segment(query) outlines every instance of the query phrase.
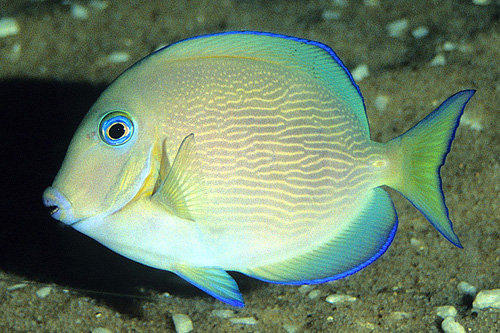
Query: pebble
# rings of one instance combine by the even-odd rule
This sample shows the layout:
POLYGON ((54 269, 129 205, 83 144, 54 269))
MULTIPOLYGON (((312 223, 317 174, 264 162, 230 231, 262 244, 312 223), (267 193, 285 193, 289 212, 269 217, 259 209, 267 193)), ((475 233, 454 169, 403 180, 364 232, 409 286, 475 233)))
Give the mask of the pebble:
POLYGON ((420 39, 425 37, 429 34, 429 30, 428 28, 424 26, 419 26, 421 27, 418 27, 412 31, 412 34, 415 39, 420 39))
POLYGON ((437 54, 431 62, 430 65, 433 66, 442 66, 446 64, 446 59, 444 55, 440 53, 441 54, 437 54))
POLYGON ((405 319, 411 318, 411 314, 407 312, 399 311, 394 311, 396 312, 392 312, 389 316, 390 320, 397 321, 405 319))
POLYGON ((389 98, 388 96, 380 95, 375 98, 375 100, 374 105, 376 110, 379 111, 385 111, 389 103, 389 98))
POLYGON ((120 63, 125 62, 129 60, 130 56, 127 52, 126 52, 117 51, 112 53, 107 56, 107 61, 111 63, 120 63))
POLYGON ((445 319, 448 317, 453 317, 453 318, 457 315, 457 311, 455 307, 453 306, 440 306, 436 308, 436 312, 437 316, 441 317, 441 318, 445 319))
POLYGON ((457 286, 458 291, 462 294, 467 295, 471 295, 469 296, 475 297, 477 293, 477 288, 464 281, 461 281, 457 286))
POLYGON ((489 5, 491 2, 491 0, 473 0, 473 2, 472 0, 473 4, 478 5, 489 5))
POLYGON ((352 76, 355 81, 360 81, 365 78, 369 76, 369 69, 367 65, 365 64, 361 64, 359 65, 351 71, 352 76))
POLYGON ((306 293, 310 291, 314 288, 312 285, 303 285, 299 287, 298 290, 301 293, 306 293))
POLYGON ((40 288, 36 291, 36 295, 40 298, 44 298, 48 296, 51 292, 52 291, 52 287, 48 286, 40 288))
POLYGON ((350 295, 338 294, 333 294, 326 297, 326 301, 333 304, 347 303, 351 302, 355 302, 357 299, 356 297, 348 296, 350 295))
POLYGON ((92 7, 99 10, 103 10, 107 8, 109 5, 110 4, 106 1, 100 0, 91 0, 89 4, 92 7))
POLYGON ((421 241, 417 239, 412 237, 410 240, 410 244, 415 247, 419 249, 422 249, 424 247, 422 241, 421 241))
POLYGON ((256 319, 253 317, 241 317, 237 318, 230 318, 229 321, 233 324, 239 324, 250 325, 254 325, 258 323, 256 319))
POLYGON ((85 7, 81 5, 74 3, 72 3, 70 8, 71 14, 74 18, 81 20, 85 20, 88 19, 89 15, 88 9, 85 7))
POLYGON ((386 28, 390 37, 400 37, 404 35, 408 28, 409 24, 407 19, 401 19, 392 22, 387 25, 386 28))
POLYGON ((335 11, 330 10, 326 10, 322 12, 322 19, 325 20, 336 20, 340 19, 341 15, 341 14, 335 11))
POLYGON ((442 330, 446 333, 464 333, 466 332, 463 326, 455 321, 453 317, 448 317, 443 320, 443 321, 441 325, 442 330))
POLYGON ((443 51, 448 52, 456 50, 457 46, 453 43, 448 41, 443 44, 442 49, 443 51))
POLYGON ((479 292, 474 300, 473 304, 473 308, 478 309, 484 309, 489 307, 492 308, 500 308, 500 289, 495 289, 491 290, 483 290, 479 292))
POLYGON ((5 17, 0 19, 0 38, 11 36, 13 36, 19 34, 20 30, 19 24, 18 24, 16 19, 11 17, 5 17))
POLYGON ((187 333, 193 330, 193 324, 189 316, 185 314, 175 314, 171 316, 174 323, 175 329, 176 333, 187 333))
POLYGON ((461 117, 460 122, 468 126, 472 129, 477 131, 481 131, 483 129, 483 125, 481 119, 478 117, 471 116, 470 114, 466 113, 461 117))
POLYGON ((308 294, 308 298, 311 299, 315 299, 319 297, 321 293, 321 291, 319 290, 313 290, 308 294))
POLYGON ((237 314, 236 313, 234 310, 224 309, 216 309, 212 311, 211 314, 217 317, 225 319, 233 317, 237 314))
POLYGON ((8 291, 12 291, 26 287, 28 285, 25 283, 18 283, 20 284, 16 284, 8 287, 7 288, 8 291))

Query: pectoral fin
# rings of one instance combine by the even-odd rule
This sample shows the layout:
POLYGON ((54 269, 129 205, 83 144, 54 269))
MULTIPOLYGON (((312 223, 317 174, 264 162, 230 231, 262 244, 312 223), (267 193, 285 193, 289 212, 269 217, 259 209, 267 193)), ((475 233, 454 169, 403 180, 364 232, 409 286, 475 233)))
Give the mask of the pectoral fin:
POLYGON ((171 167, 166 163, 168 159, 165 147, 163 147, 162 165, 160 172, 160 177, 165 177, 153 195, 152 198, 162 205, 168 210, 179 217, 189 220, 194 221, 197 214, 203 206, 203 183, 201 179, 194 151, 194 134, 189 134, 181 143, 176 156, 171 167), (168 167, 168 171, 164 170, 168 167))
POLYGON ((184 265, 177 265, 174 272, 181 277, 210 295, 222 301, 231 305, 240 307, 244 306, 244 301, 236 282, 234 280, 227 272, 219 268, 196 267, 184 265))

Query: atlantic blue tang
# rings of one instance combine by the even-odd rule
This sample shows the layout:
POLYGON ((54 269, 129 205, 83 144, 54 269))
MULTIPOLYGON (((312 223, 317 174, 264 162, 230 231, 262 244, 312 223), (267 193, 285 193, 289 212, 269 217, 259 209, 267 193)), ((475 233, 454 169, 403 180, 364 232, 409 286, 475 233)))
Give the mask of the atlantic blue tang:
POLYGON ((74 135, 61 168, 52 185, 43 194, 44 204, 50 208, 52 216, 126 257, 149 266, 173 272, 219 300, 235 306, 244 306, 244 301, 236 283, 226 271, 237 271, 264 281, 286 284, 309 284, 326 282, 350 275, 372 263, 386 251, 396 233, 397 217, 391 198, 382 186, 391 187, 405 196, 443 236, 456 246, 462 247, 450 221, 441 186, 440 169, 450 148, 462 113, 474 90, 467 90, 454 94, 406 133, 386 143, 372 142, 362 95, 352 76, 331 48, 321 43, 277 34, 257 32, 228 32, 192 38, 167 46, 142 59, 119 76, 103 93, 89 111, 74 135))

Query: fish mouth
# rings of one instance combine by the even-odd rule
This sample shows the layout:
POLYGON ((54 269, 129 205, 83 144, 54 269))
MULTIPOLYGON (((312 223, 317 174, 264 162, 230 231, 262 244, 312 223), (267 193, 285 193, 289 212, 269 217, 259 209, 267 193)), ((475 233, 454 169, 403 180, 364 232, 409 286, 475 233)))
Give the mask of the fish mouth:
POLYGON ((63 194, 56 189, 52 187, 48 187, 43 194, 43 202, 45 206, 49 208, 49 212, 51 217, 64 223, 70 225, 76 223, 77 221, 74 216, 71 203, 63 194))

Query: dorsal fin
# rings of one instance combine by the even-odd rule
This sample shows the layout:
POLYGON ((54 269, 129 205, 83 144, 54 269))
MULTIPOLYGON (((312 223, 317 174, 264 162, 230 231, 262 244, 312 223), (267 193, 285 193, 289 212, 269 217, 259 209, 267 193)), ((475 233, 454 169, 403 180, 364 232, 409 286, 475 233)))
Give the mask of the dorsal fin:
POLYGON ((174 214, 182 218, 194 221, 197 213, 202 205, 203 191, 203 187, 197 167, 196 158, 194 151, 194 134, 187 135, 180 145, 176 156, 170 169, 168 163, 168 159, 164 143, 162 158, 162 164, 160 168, 160 177, 165 177, 153 195, 152 198, 162 205, 174 214))
POLYGON ((346 105, 354 113, 366 135, 369 136, 369 127, 364 102, 360 91, 351 74, 331 48, 324 44, 304 39, 271 33, 247 31, 235 31, 195 37, 177 42, 157 51, 144 60, 148 61, 161 58, 161 62, 174 62, 207 58, 238 58, 259 61, 264 61, 288 68, 294 71, 300 71, 318 81, 328 89, 332 94, 346 105))

